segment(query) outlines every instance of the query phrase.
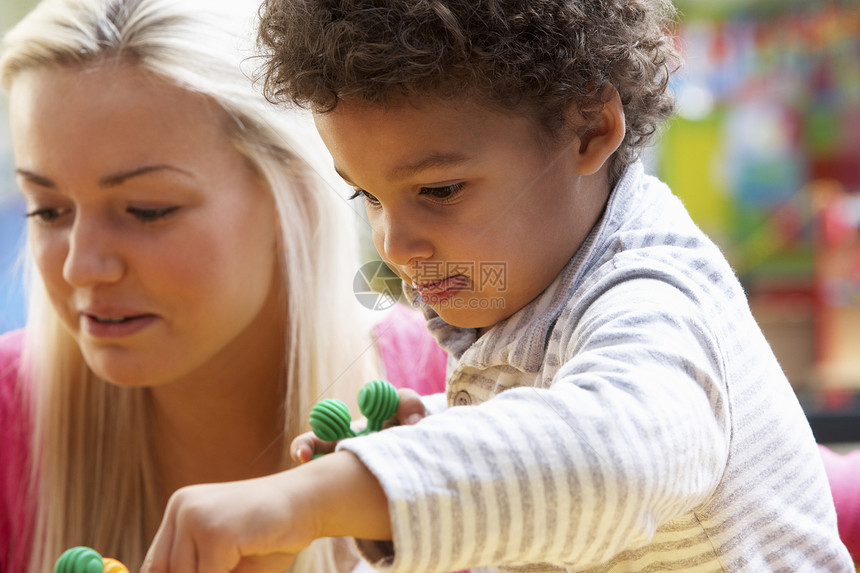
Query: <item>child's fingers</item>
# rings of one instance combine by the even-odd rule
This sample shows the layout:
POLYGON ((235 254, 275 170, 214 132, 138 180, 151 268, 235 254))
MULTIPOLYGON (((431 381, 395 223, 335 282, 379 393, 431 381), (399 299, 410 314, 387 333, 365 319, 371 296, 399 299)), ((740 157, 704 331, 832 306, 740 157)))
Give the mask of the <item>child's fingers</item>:
POLYGON ((324 441, 315 436, 311 431, 300 435, 293 440, 290 447, 290 453, 293 460, 299 463, 305 463, 311 460, 316 455, 330 453, 335 449, 336 443, 324 441))
MULTIPOLYGON (((219 542, 218 531, 209 527, 204 519, 207 512, 197 510, 197 505, 189 498, 192 488, 183 488, 174 493, 169 500, 162 522, 154 538, 141 569, 141 573, 193 573, 197 572, 220 573, 229 573, 240 558, 230 542, 219 542)), ((199 485, 195 491, 200 492, 199 485)))
POLYGON ((143 562, 140 573, 168 573, 171 553, 174 530, 174 510, 169 502, 167 509, 143 562))
POLYGON ((215 573, 216 571, 221 572, 221 569, 213 569, 205 560, 201 560, 194 542, 188 538, 174 542, 171 553, 168 570, 172 573, 181 571, 190 573, 193 572, 205 571, 215 573))
POLYGON ((396 415, 401 425, 411 425, 416 423, 427 416, 426 410, 419 394, 415 391, 411 389, 398 389, 399 405, 396 415))
POLYGON ((260 557, 245 557, 231 573, 280 573, 286 570, 295 559, 294 555, 277 554, 275 555, 260 557))

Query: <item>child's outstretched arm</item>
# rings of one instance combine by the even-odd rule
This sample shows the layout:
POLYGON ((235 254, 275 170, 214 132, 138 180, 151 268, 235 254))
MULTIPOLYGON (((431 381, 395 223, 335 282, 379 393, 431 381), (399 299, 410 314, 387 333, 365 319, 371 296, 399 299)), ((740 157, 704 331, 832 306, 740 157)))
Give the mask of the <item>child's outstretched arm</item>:
POLYGON ((142 573, 214 573, 238 571, 280 572, 292 562, 298 552, 320 537, 350 536, 381 540, 391 540, 391 527, 386 497, 378 481, 356 456, 346 451, 334 453, 291 470, 260 478, 228 483, 195 485, 180 489, 170 499, 162 522, 141 569, 142 573))

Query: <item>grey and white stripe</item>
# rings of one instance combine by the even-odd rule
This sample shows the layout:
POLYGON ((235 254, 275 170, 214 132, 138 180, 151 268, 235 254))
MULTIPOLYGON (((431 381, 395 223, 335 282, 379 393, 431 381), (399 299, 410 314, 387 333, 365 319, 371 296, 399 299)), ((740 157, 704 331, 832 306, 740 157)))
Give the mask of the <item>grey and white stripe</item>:
POLYGON ((394 543, 359 542, 359 547, 374 565, 391 572, 498 571, 640 572, 653 571, 719 572, 853 572, 849 555, 838 538, 833 502, 813 437, 797 399, 750 312, 742 289, 720 251, 692 222, 680 202, 638 164, 630 167, 610 198, 604 217, 555 282, 528 306, 482 335, 446 325, 425 306, 429 327, 454 357, 447 392, 449 408, 417 424, 341 443, 340 447, 355 453, 379 479, 389 497, 394 543))

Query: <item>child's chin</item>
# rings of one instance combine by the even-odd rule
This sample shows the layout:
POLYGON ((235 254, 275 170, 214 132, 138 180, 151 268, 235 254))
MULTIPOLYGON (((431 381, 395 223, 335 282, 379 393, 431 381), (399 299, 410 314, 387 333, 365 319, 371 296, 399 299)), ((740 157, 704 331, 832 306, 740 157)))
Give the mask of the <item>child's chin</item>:
POLYGON ((456 309, 446 308, 442 305, 438 308, 434 307, 437 313, 446 323, 456 327, 474 329, 481 329, 490 327, 503 320, 508 316, 499 309, 485 310, 463 309, 456 309))

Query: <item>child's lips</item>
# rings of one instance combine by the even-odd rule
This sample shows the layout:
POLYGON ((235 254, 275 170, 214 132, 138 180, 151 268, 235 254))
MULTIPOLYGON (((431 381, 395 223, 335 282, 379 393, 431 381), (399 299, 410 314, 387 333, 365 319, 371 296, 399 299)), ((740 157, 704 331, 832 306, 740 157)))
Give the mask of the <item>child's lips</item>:
POLYGON ((470 286, 471 280, 464 275, 459 274, 447 277, 441 280, 430 283, 419 284, 413 281, 411 286, 423 297, 444 297, 452 295, 459 291, 466 289, 470 286))

